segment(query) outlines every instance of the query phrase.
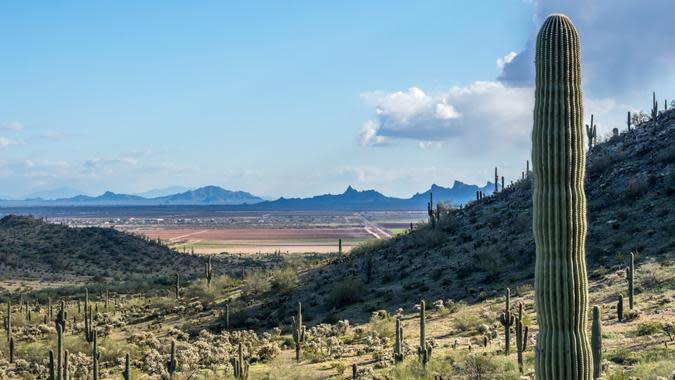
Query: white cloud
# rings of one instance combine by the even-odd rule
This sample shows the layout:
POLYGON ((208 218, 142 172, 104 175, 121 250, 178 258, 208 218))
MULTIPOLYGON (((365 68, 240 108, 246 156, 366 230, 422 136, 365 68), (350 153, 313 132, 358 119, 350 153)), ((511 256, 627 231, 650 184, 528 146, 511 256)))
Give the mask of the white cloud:
POLYGON ((390 93, 380 91, 368 92, 361 95, 364 100, 375 107, 376 120, 370 120, 363 124, 361 135, 361 143, 365 145, 375 145, 396 139, 416 140, 421 148, 428 148, 439 142, 460 139, 468 143, 482 141, 487 144, 512 140, 527 139, 531 126, 533 98, 533 88, 521 88, 509 87, 499 82, 475 82, 467 86, 457 86, 436 94, 427 94, 423 90, 414 87, 407 90, 390 93))
POLYGON ((506 64, 510 64, 514 59, 517 55, 518 54, 512 51, 503 57, 496 60, 496 66, 497 64, 498 69, 502 70, 506 64))
POLYGON ((1 126, 0 129, 11 130, 17 131, 22 130, 25 128, 25 125, 19 122, 15 121, 8 123, 1 126))

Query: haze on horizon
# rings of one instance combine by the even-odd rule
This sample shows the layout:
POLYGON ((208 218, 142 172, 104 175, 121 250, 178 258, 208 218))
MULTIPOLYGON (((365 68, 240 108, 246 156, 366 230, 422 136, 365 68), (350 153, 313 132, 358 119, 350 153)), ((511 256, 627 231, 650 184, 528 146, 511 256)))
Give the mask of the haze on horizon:
POLYGON ((5 53, 0 65, 0 196, 20 197, 47 190, 68 188, 95 195, 107 190, 134 194, 161 188, 193 188, 211 184, 268 197, 290 197, 342 192, 349 184, 358 189, 374 189, 391 196, 408 197, 434 183, 449 187, 454 180, 482 185, 489 180, 496 165, 507 179, 519 177, 529 156, 533 98, 533 35, 546 15, 556 12, 566 13, 574 20, 583 41, 582 55, 586 119, 594 113, 601 136, 625 125, 625 111, 648 110, 653 90, 661 100, 675 98, 675 25, 671 19, 675 6, 670 0, 596 0, 590 5, 583 1, 500 0, 411 3, 382 1, 325 3, 305 2, 162 2, 162 6, 125 0, 113 2, 66 1, 57 3, 9 2, 0 3, 0 43, 5 53))

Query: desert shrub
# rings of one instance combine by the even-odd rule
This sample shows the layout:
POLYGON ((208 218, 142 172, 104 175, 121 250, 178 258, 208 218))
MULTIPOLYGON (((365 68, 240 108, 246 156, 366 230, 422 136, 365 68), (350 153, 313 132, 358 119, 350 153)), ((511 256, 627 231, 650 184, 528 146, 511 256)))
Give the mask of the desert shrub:
POLYGON ((462 307, 455 314, 453 318, 453 324, 455 328, 461 332, 475 332, 484 321, 474 312, 466 308, 462 307))
POLYGON ((352 278, 345 278, 345 279, 336 283, 331 295, 331 302, 333 306, 338 307, 346 306, 360 301, 365 293, 366 289, 365 285, 360 280, 352 278))
POLYGON ((672 287, 675 283, 675 269, 673 266, 666 263, 662 264, 654 262, 650 262, 640 266, 637 271, 637 275, 641 288, 646 289, 658 289, 664 286, 668 286, 672 287))
POLYGON ((662 326, 660 322, 650 321, 652 322, 644 322, 639 324, 636 331, 636 336, 650 336, 658 333, 662 330, 662 326))
POLYGON ((297 286, 298 278, 296 271, 290 267, 279 269, 272 272, 272 286, 278 291, 283 294, 291 293, 297 286))
POLYGON ((260 295, 270 290, 270 284, 265 273, 259 270, 254 270, 254 271, 247 273, 244 279, 242 289, 243 293, 247 295, 260 295))

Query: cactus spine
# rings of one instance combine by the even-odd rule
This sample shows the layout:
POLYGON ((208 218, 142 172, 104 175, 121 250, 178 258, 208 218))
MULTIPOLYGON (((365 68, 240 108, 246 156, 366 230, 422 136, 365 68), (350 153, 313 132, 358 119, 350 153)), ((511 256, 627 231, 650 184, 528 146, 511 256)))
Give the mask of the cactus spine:
POLYGON ((395 333, 394 356, 394 360, 396 364, 402 362, 404 358, 403 347, 403 327, 402 329, 400 318, 396 318, 395 329, 396 329, 395 333))
POLYGON ((508 287, 506 290, 505 306, 505 310, 501 314, 499 318, 499 322, 504 326, 505 330, 505 355, 509 355, 510 349, 510 330, 514 323, 514 317, 511 312, 510 305, 510 290, 508 287))
POLYGON ((128 353, 126 353, 125 358, 125 365, 124 369, 123 374, 125 380, 131 380, 130 361, 130 354, 128 353))
POLYGON ((626 269, 628 286, 628 292, 629 310, 633 310, 634 306, 634 253, 631 251, 629 265, 626 269))
POLYGON ((602 345, 601 322, 601 312, 599 306, 594 306, 592 313, 592 328, 591 343, 593 359, 593 379, 599 379, 601 376, 602 364, 602 345))
POLYGON ((432 352, 432 348, 430 344, 426 341, 425 332, 425 311, 426 305, 423 299, 420 304, 420 344, 418 348, 418 352, 419 360, 425 368, 430 358, 432 352))
POLYGON ((623 294, 619 294, 619 298, 617 304, 617 318, 618 322, 622 322, 623 321, 624 311, 624 298, 623 294))
POLYGON ((244 359, 242 343, 239 341, 238 348, 238 358, 233 360, 233 370, 235 378, 238 379, 244 380, 248 378, 249 365, 244 359))
POLYGON ((523 352, 526 350, 527 346, 528 331, 529 331, 528 327, 524 326, 523 317, 523 304, 519 302, 518 311, 518 315, 515 320, 516 339, 517 353, 517 359, 520 373, 523 374, 523 352))
POLYGON ((174 373, 175 373, 177 368, 176 353, 175 340, 171 339, 171 344, 170 357, 167 363, 167 371, 169 374, 169 378, 173 378, 174 373))
POLYGON ((305 339, 305 326, 302 325, 302 307, 300 302, 298 302, 297 318, 293 317, 292 321, 293 339, 295 343, 296 361, 299 362, 301 357, 301 346, 305 339))
POLYGON ((537 379, 590 379, 591 354, 586 329, 586 318, 588 303, 587 277, 585 259, 586 215, 586 199, 584 191, 585 157, 583 146, 581 71, 578 33, 567 16, 556 14, 548 17, 538 33, 536 55, 536 82, 532 154, 534 173, 533 204, 533 227, 536 249, 535 290, 539 327, 535 359, 535 372, 537 379))
POLYGON ((213 276, 212 259, 210 255, 206 264, 205 270, 205 274, 207 282, 207 288, 209 288, 210 289, 213 276))

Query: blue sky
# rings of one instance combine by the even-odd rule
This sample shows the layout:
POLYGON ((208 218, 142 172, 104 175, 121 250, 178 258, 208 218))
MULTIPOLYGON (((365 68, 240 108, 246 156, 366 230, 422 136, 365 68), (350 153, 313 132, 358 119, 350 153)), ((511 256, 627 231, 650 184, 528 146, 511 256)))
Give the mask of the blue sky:
MULTIPOLYGON (((455 180, 485 183, 497 164, 508 179, 519 176, 529 151, 531 89, 526 82, 514 85, 503 76, 518 68, 519 58, 527 57, 528 45, 544 11, 567 7, 573 18, 581 4, 518 0, 398 2, 394 1, 286 2, 154 1, 116 1, 5 1, 0 4, 0 89, 0 196, 19 196, 45 189, 69 187, 93 194, 108 190, 131 193, 175 185, 191 187, 213 184, 267 196, 300 196, 343 191, 350 183, 357 188, 374 188, 391 195, 408 196, 435 183, 448 185, 455 180)), ((638 77, 639 86, 617 89, 592 73, 586 86, 587 106, 605 116, 599 126, 611 129, 611 120, 623 120, 627 106, 645 108, 652 89, 675 96, 667 81, 638 77)), ((589 64, 604 65, 602 47, 615 48, 616 38, 608 38, 597 26, 609 24, 592 14, 624 1, 600 0, 594 10, 580 12, 580 32, 588 31, 593 42, 589 64)), ((647 43, 672 44, 672 22, 662 30, 647 43)), ((672 53, 655 56, 655 66, 672 64, 672 53)), ((625 2, 625 17, 636 17, 629 2, 625 2)), ((672 3, 654 0, 654 4, 673 10, 672 3)), ((674 72, 660 69, 671 80, 674 72)))

